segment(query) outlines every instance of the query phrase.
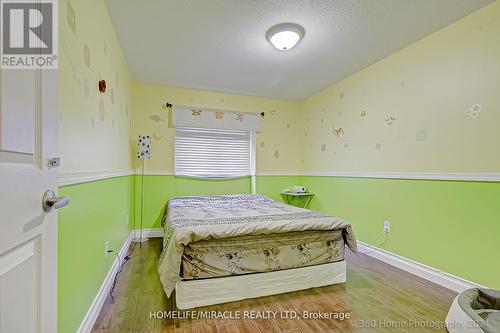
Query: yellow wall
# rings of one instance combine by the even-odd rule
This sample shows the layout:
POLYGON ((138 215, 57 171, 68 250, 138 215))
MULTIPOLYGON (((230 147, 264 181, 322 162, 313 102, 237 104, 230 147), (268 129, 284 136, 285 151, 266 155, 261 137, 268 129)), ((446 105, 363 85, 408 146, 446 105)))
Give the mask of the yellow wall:
POLYGON ((60 3, 60 152, 62 159, 62 172, 90 171, 111 171, 137 169, 139 164, 129 154, 135 151, 135 137, 141 132, 153 135, 153 158, 146 165, 149 171, 173 172, 173 152, 174 130, 168 127, 168 113, 162 105, 167 101, 174 104, 253 112, 266 112, 261 131, 257 136, 257 173, 326 172, 330 171, 403 172, 496 172, 500 166, 500 155, 495 153, 500 137, 497 125, 500 121, 500 42, 500 3, 496 2, 452 25, 392 55, 299 103, 289 101, 133 83, 103 1, 70 1, 76 17, 76 31, 72 30, 68 20, 67 0, 60 3), (107 79, 108 89, 107 94, 100 94, 97 89, 98 78, 107 79), (478 104, 482 108, 475 118, 466 112, 478 104), (88 45, 91 66, 85 64, 85 49, 88 45), (339 138, 334 133, 335 128, 344 130, 339 138))
MULTIPOLYGON (((61 172, 117 171, 130 170, 132 161, 129 156, 130 118, 131 109, 130 100, 131 78, 103 0, 59 0, 59 149, 62 163, 61 172), (97 81, 102 78, 108 82, 108 91, 104 94, 99 94, 97 81), (88 48, 88 55, 84 50, 88 48)), ((58 212, 58 332, 65 333, 76 332, 91 305, 116 257, 104 253, 104 245, 107 240, 111 249, 118 252, 128 236, 134 219, 134 177, 120 177, 81 184, 59 187, 59 195, 71 197, 71 204, 58 212)))
POLYGON ((74 172, 130 170, 129 144, 130 118, 131 109, 129 97, 132 80, 104 2, 100 0, 59 0, 60 49, 59 54, 59 149, 62 162, 61 172, 74 172), (98 90, 98 82, 101 78, 107 81, 107 93, 101 94, 98 90))
MULTIPOLYGON (((257 135, 256 139, 257 145, 256 149, 257 173, 288 172, 299 172, 301 168, 300 137, 296 134, 302 132, 302 128, 299 104, 295 102, 256 97, 227 94, 203 91, 135 83, 133 87, 133 113, 132 140, 136 140, 138 134, 148 134, 153 136, 151 160, 146 162, 146 169, 150 171, 174 172, 174 144, 175 132, 173 128, 168 128, 169 112, 164 106, 167 101, 175 105, 182 105, 222 109, 246 112, 265 112, 265 116, 262 120, 261 131, 257 135)), ((133 167, 139 168, 137 160, 133 167)), ((131 149, 136 149, 134 144, 131 149)))
POLYGON ((498 172, 500 165, 500 156, 498 152, 500 115, 500 2, 497 1, 454 24, 386 58, 338 83, 331 86, 302 102, 302 113, 305 126, 299 136, 303 139, 304 171, 325 172, 329 171, 402 172, 498 172), (477 104, 483 106, 476 118, 468 115, 467 110, 477 104), (344 132, 338 139, 334 133, 334 128, 342 128, 344 132), (321 144, 326 144, 326 150, 321 152, 321 144))

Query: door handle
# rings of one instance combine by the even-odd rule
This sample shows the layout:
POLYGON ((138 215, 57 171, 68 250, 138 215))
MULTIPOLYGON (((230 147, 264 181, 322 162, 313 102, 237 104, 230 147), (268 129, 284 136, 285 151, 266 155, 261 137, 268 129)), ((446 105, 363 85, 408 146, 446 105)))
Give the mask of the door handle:
POLYGON ((47 190, 44 194, 42 202, 44 211, 48 213, 49 212, 53 209, 58 209, 67 205, 71 202, 69 197, 58 197, 56 196, 54 191, 52 190, 47 190))

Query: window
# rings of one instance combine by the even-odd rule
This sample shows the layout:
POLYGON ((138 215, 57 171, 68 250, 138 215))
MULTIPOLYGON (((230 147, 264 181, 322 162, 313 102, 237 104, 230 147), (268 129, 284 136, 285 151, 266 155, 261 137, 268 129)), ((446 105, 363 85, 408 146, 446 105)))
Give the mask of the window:
POLYGON ((205 178, 231 178, 254 175, 253 141, 254 136, 252 131, 244 130, 230 130, 177 127, 175 141, 175 175, 205 178))

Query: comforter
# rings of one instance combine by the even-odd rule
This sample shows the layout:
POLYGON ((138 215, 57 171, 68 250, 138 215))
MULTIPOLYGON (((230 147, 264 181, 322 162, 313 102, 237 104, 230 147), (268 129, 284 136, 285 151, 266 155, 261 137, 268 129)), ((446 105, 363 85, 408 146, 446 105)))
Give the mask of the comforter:
POLYGON ((172 292, 180 276, 182 256, 186 247, 190 244, 204 240, 214 240, 242 236, 250 236, 278 234, 307 231, 331 231, 340 230, 345 243, 352 251, 357 252, 356 241, 351 226, 342 219, 325 215, 305 209, 284 204, 261 195, 228 195, 220 196, 179 197, 169 200, 163 219, 163 224, 165 229, 164 248, 160 257, 159 270, 160 279, 168 297, 172 292))

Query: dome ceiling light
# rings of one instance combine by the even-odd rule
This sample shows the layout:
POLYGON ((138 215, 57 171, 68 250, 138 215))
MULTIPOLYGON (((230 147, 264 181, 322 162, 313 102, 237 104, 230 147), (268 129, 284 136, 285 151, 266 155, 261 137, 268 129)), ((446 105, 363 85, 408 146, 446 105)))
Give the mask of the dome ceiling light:
POLYGON ((279 50, 285 51, 293 48, 305 35, 305 31, 303 27, 297 24, 293 23, 282 23, 271 27, 266 34, 266 38, 273 46, 279 50))

